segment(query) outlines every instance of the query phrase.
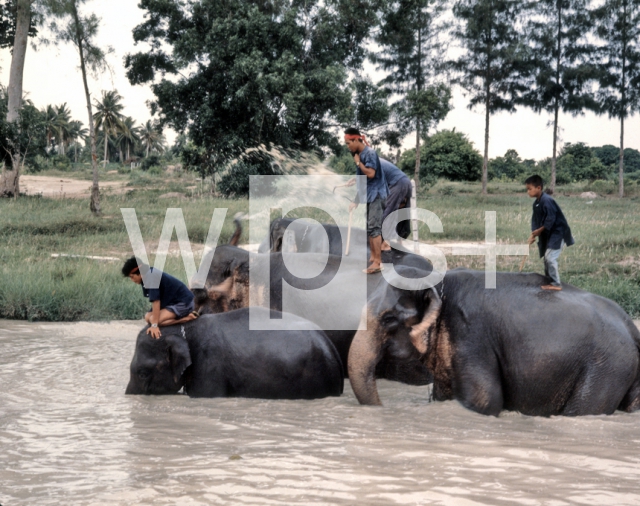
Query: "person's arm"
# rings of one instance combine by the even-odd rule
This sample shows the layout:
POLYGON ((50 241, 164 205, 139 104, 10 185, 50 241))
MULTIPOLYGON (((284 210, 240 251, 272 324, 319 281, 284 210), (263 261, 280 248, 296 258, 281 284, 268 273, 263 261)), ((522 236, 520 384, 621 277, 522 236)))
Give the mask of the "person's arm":
POLYGON ((354 159, 355 162, 358 167, 363 173, 366 177, 370 179, 374 178, 376 173, 376 169, 369 167, 368 167, 360 160, 360 156, 357 154, 355 154, 354 159))
POLYGON ((152 314, 150 320, 151 324, 148 330, 147 329, 147 334, 151 334, 154 339, 158 339, 161 335, 160 328, 159 330, 158 324, 160 316, 161 306, 160 300, 152 301, 152 314))

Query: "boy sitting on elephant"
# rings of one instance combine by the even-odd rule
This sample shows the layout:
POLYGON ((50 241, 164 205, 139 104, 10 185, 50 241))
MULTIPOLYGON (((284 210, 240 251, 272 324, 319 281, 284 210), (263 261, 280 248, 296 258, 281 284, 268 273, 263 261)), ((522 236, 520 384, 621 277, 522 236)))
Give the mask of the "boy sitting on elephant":
MULTIPOLYGON (((152 308, 145 316, 145 320, 150 326, 146 332, 156 339, 162 336, 158 326, 168 326, 187 322, 195 319, 199 316, 195 311, 194 296, 187 286, 175 277, 161 271, 151 268, 134 256, 127 260, 122 268, 122 273, 125 277, 129 277, 133 282, 142 286, 143 293, 152 303, 152 308), (159 284, 156 284, 157 288, 145 288, 143 277, 153 276, 160 276, 159 284)), ((152 280, 147 278, 148 283, 152 280)))

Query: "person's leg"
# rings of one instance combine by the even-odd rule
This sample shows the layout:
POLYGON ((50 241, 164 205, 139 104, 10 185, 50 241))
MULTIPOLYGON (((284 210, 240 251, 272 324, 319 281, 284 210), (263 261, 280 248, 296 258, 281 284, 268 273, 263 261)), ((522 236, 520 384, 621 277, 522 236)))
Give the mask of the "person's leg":
POLYGON ((558 266, 558 260, 561 253, 563 243, 559 249, 547 249, 544 256, 545 272, 546 276, 552 281, 549 285, 545 285, 541 288, 552 290, 561 290, 561 283, 558 266))
MULTIPOLYGON (((389 188, 389 195, 386 200, 386 205, 383 213, 381 222, 384 223, 385 219, 393 212, 399 209, 404 197, 404 188, 400 181, 399 183, 389 188)), ((394 226, 389 232, 389 237, 385 236, 384 240, 381 247, 382 251, 388 251, 391 249, 389 241, 397 242, 399 239, 394 226)))
POLYGON ((161 309, 161 311, 158 326, 168 326, 183 323, 194 320, 198 317, 194 310, 194 304, 186 305, 181 303, 161 309))
POLYGON ((381 229, 383 209, 383 201, 378 197, 374 202, 367 204, 367 230, 369 238, 369 242, 371 251, 371 265, 364 271, 367 273, 372 273, 379 272, 381 268, 381 246, 382 244, 381 229))

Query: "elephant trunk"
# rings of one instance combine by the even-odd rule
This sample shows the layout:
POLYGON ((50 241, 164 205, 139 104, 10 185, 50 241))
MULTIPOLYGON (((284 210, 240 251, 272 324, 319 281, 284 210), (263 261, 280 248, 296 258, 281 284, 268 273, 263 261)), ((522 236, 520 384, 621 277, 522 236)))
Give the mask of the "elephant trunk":
POLYGON ((358 330, 353 340, 349 351, 348 362, 348 372, 352 388, 360 404, 369 405, 382 405, 378 393, 375 378, 375 372, 376 366, 380 359, 381 351, 381 341, 372 328, 367 330, 358 330))

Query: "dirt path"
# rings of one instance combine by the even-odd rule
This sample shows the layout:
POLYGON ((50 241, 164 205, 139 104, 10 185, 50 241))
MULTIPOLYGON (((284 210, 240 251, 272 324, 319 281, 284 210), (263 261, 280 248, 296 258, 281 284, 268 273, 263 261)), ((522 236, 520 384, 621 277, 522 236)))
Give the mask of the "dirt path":
MULTIPOLYGON (((89 197, 92 181, 46 176, 39 176, 25 175, 20 177, 20 181, 21 191, 28 195, 41 195, 48 198, 82 198, 89 197)), ((100 182, 100 187, 101 191, 107 190, 113 193, 122 193, 126 191, 125 182, 100 182)))

